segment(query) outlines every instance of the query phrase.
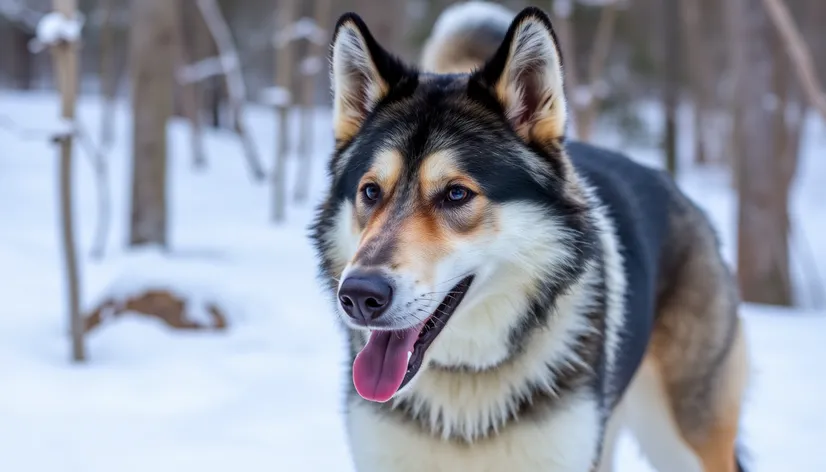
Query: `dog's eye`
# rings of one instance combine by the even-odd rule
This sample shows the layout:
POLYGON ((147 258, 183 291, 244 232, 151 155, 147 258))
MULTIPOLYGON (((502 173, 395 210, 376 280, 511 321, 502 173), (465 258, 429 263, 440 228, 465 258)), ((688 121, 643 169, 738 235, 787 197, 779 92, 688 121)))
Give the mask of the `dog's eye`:
POLYGON ((375 202, 379 197, 381 192, 379 186, 375 184, 371 183, 365 185, 362 189, 362 193, 364 197, 367 202, 375 202))
POLYGON ((468 189, 462 186, 457 185, 451 187, 447 189, 445 196, 445 203, 452 204, 456 204, 461 203, 468 200, 472 196, 472 192, 468 189))

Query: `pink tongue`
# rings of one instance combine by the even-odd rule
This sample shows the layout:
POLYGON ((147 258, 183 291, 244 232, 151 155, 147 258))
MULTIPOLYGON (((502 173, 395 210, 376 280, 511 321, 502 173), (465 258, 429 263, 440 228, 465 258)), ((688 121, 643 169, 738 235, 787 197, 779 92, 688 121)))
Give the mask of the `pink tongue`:
POLYGON ((407 371, 408 361, 408 352, 412 352, 415 343, 418 337, 420 326, 404 331, 372 331, 367 344, 356 357, 353 366, 353 380, 356 390, 364 399, 377 402, 386 402, 397 392, 407 371))

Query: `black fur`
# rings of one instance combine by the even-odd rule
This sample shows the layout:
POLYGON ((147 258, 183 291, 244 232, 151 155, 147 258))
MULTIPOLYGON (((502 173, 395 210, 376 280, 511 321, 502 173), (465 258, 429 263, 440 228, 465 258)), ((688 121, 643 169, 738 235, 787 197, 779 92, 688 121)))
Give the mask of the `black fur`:
POLYGON ((614 398, 618 398, 629 384, 645 352, 654 320, 657 294, 660 253, 668 236, 669 210, 673 203, 673 193, 670 178, 662 172, 641 165, 621 154, 581 143, 572 142, 567 145, 567 149, 577 171, 592 185, 614 223, 619 241, 628 287, 633 287, 626 295, 626 321, 615 368, 609 381, 614 398))

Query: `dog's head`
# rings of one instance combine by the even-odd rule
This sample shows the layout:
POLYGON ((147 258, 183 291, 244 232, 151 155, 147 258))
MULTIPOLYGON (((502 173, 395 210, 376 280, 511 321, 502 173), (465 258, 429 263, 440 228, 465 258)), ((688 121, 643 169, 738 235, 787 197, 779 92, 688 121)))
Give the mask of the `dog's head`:
POLYGON ((563 146, 566 117, 560 54, 549 19, 539 9, 529 8, 517 15, 498 50, 485 65, 470 74, 442 75, 423 73, 403 64, 379 46, 362 20, 354 14, 344 15, 337 24, 332 49, 336 151, 330 164, 331 191, 318 213, 313 236, 321 256, 323 273, 336 297, 339 314, 349 329, 364 331, 366 344, 356 358, 353 371, 356 388, 367 399, 386 402, 426 368, 487 369, 507 359, 518 333, 528 328, 574 271, 583 251, 581 242, 587 220, 587 202, 577 183, 563 146))

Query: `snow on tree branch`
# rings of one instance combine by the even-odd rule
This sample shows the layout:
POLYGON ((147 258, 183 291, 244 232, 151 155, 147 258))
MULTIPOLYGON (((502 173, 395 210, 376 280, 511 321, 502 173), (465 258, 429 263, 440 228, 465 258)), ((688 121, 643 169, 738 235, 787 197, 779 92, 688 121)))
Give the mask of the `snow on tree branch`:
POLYGON ((36 36, 34 40, 29 44, 29 48, 32 53, 38 53, 51 46, 63 42, 76 42, 80 40, 82 30, 84 23, 84 16, 78 12, 71 18, 57 11, 53 11, 45 15, 38 21, 35 32, 36 36))
POLYGON ((292 95, 289 90, 278 86, 274 86, 265 88, 259 92, 259 103, 277 108, 280 107, 288 107, 292 102, 292 95))
POLYGON ((785 4, 780 0, 763 0, 764 5, 788 52, 799 82, 812 106, 816 108, 825 121, 826 119, 826 95, 821 87, 811 54, 799 30, 785 4))
POLYGON ((226 56, 215 56, 206 58, 192 64, 180 67, 177 75, 178 81, 183 85, 202 81, 208 78, 215 76, 223 75, 229 71, 239 68, 241 64, 237 56, 231 54, 226 56))
POLYGON ((319 27, 313 19, 304 17, 293 23, 287 28, 274 34, 272 42, 276 48, 280 48, 290 42, 305 39, 314 43, 324 45, 328 41, 327 33, 324 29, 319 27))

